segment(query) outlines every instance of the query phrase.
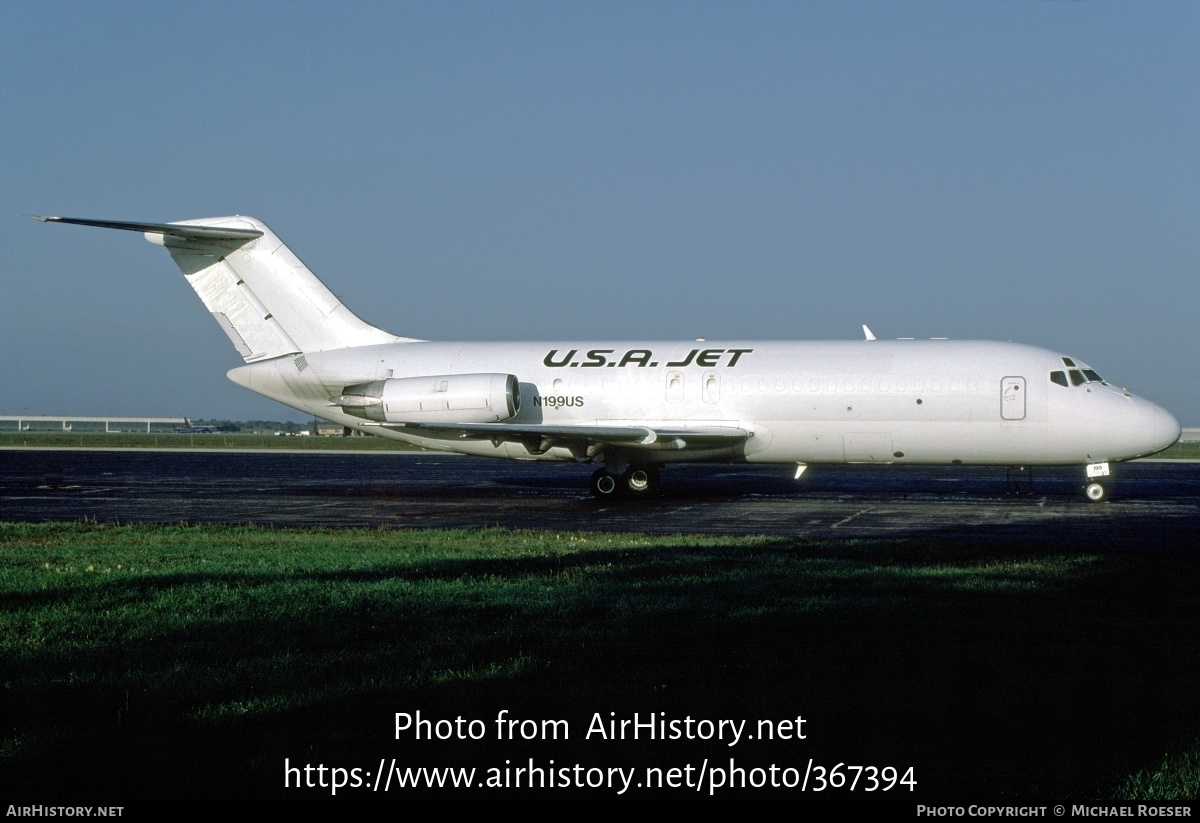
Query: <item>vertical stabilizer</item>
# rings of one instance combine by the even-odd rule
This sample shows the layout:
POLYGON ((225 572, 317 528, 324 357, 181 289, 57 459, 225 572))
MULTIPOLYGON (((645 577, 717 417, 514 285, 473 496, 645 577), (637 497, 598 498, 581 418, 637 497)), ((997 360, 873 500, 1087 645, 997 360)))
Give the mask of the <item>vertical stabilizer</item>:
POLYGON ((35 219, 143 232, 148 240, 165 248, 247 363, 285 355, 365 345, 408 341, 370 325, 353 314, 264 223, 251 217, 233 216, 159 224, 122 222, 53 217, 35 219))

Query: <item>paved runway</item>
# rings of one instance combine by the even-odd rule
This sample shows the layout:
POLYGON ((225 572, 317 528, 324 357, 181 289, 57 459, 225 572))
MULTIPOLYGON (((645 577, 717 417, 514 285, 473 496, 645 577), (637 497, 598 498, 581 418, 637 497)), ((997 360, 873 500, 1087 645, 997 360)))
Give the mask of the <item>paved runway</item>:
POLYGON ((1051 547, 1064 541, 1155 546, 1193 544, 1200 538, 1200 464, 1170 462, 1117 465, 1111 503, 1089 504, 1079 492, 1082 468, 1034 469, 1033 494, 1006 495, 1003 468, 863 466, 813 466, 802 481, 793 481, 787 466, 673 466, 663 472, 663 490, 652 497, 629 502, 597 503, 585 491, 592 466, 531 464, 426 454, 182 452, 178 451, 4 450, 0 452, 0 518, 27 521, 92 519, 123 522, 254 523, 285 527, 491 527, 725 534, 786 534, 840 539, 883 536, 1018 541, 1051 547))

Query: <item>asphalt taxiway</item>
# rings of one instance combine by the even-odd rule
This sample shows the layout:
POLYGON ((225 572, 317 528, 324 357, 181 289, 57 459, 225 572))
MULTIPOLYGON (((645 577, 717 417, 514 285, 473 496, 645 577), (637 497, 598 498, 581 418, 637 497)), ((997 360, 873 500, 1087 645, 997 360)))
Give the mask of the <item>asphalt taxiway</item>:
POLYGON ((784 534, 816 538, 908 537, 1018 541, 1045 546, 1093 541, 1150 546, 1195 544, 1200 535, 1200 463, 1144 462, 1117 465, 1110 502, 1091 504, 1080 495, 1081 467, 1034 469, 1032 493, 1007 494, 1004 468, 869 466, 815 466, 798 482, 784 466, 673 465, 663 472, 663 489, 644 499, 600 503, 586 492, 590 466, 520 463, 438 455, 325 452, 281 453, 13 449, 0 451, 0 519, 24 521, 93 519, 100 522, 251 523, 281 527, 510 528, 725 534, 784 534))

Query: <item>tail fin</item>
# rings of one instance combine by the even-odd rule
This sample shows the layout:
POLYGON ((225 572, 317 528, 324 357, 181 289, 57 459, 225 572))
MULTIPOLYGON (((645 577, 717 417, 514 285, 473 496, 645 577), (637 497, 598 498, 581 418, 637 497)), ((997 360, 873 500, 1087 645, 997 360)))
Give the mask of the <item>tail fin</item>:
POLYGON ((265 224, 251 217, 233 216, 161 224, 108 221, 58 217, 33 217, 40 220, 143 232, 150 242, 166 247, 185 277, 248 363, 284 355, 365 345, 407 341, 369 324, 357 317, 294 255, 265 224))

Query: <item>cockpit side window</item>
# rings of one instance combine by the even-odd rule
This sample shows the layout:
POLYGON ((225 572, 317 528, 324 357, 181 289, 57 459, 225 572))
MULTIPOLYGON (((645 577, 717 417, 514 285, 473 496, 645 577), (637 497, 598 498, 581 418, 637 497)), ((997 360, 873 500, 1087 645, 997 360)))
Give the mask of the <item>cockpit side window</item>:
POLYGON ((1077 369, 1071 369, 1069 372, 1070 379, 1073 386, 1078 386, 1084 384, 1086 380, 1081 371, 1077 369))
POLYGON ((1076 368, 1076 364, 1073 360, 1065 356, 1061 358, 1063 362, 1068 368, 1072 369, 1076 368))
POLYGON ((1050 378, 1051 382, 1066 388, 1069 384, 1066 375, 1064 371, 1052 371, 1050 374, 1050 378))
POLYGON ((1098 382, 1107 385, 1105 381, 1094 370, 1087 368, 1082 370, 1089 383, 1094 382, 1098 382))

